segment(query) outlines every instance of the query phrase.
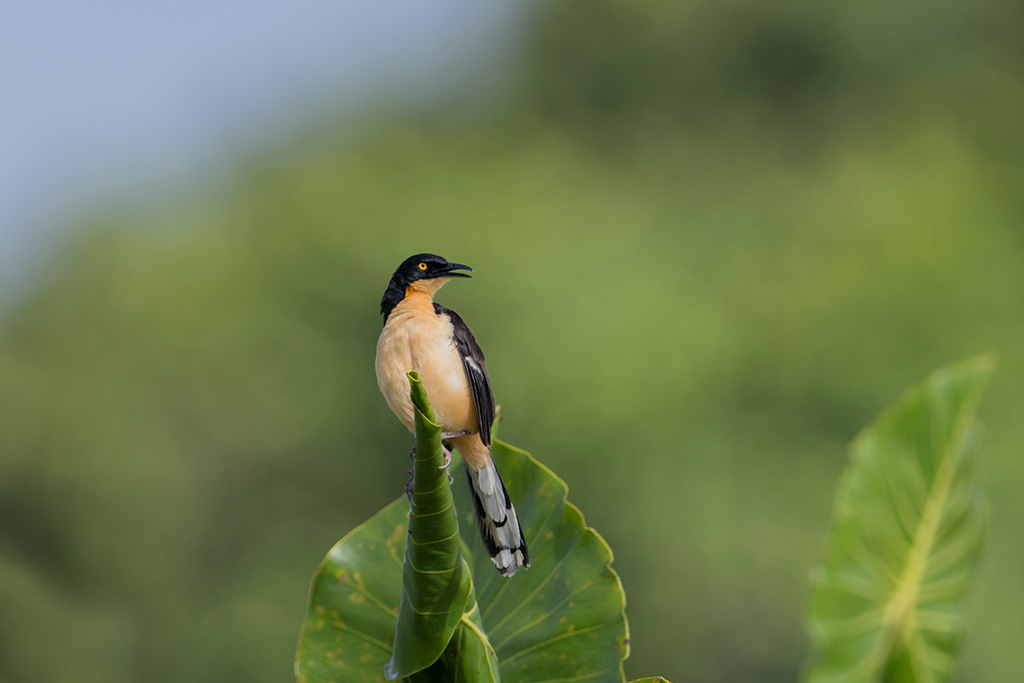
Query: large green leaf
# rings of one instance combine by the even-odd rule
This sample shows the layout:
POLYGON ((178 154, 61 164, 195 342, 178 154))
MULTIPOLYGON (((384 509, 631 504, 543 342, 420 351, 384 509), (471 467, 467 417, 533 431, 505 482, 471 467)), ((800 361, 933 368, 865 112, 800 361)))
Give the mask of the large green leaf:
POLYGON ((408 501, 404 495, 337 543, 325 559, 313 581, 308 614, 302 630, 295 665, 298 683, 374 683, 384 680, 384 667, 391 657, 402 587, 401 577, 407 535, 408 501))
POLYGON ((913 388, 855 439, 851 448, 851 462, 837 494, 835 524, 827 560, 821 571, 810 607, 809 626, 817 647, 816 660, 808 676, 811 683, 846 683, 878 681, 897 683, 937 683, 948 680, 957 647, 963 634, 964 601, 976 568, 987 527, 987 509, 972 476, 979 443, 975 412, 994 365, 992 357, 982 356, 932 374, 922 385, 913 388))
MULTIPOLYGON (((467 557, 476 581, 484 587, 468 600, 456 632, 458 662, 442 662, 458 681, 498 681, 497 666, 503 683, 552 680, 623 681, 622 662, 628 654, 628 629, 624 613, 624 595, 616 573, 610 568, 611 552, 597 533, 585 526, 579 511, 565 500, 566 487, 558 478, 524 452, 495 441, 493 453, 515 503, 530 546, 532 567, 508 579, 499 575, 481 544, 467 488, 457 485, 458 508, 467 557)), ((328 556, 314 580, 309 613, 303 632, 295 668, 300 683, 382 681, 391 654, 401 598, 402 563, 406 542, 408 504, 404 495, 338 543, 328 556)))
POLYGON ((622 665, 629 652, 628 627, 624 611, 624 593, 616 573, 611 568, 612 552, 601 536, 585 525, 581 512, 566 500, 567 488, 564 482, 525 452, 495 440, 491 453, 514 503, 530 550, 531 567, 507 579, 497 572, 480 540, 468 487, 459 485, 454 488, 462 534, 473 573, 483 626, 496 653, 503 683, 558 680, 625 681, 622 665))
POLYGON ((411 516, 404 496, 343 539, 328 556, 315 579, 295 669, 301 683, 378 681, 405 676, 415 682, 440 680, 473 683, 564 680, 623 681, 622 665, 629 648, 622 587, 611 566, 611 550, 595 531, 586 527, 578 510, 566 501, 566 484, 527 454, 496 441, 491 450, 514 501, 531 550, 532 568, 507 579, 497 572, 480 540, 463 466, 459 468, 458 505, 453 507, 446 471, 441 469, 440 433, 418 381, 412 376, 413 397, 417 407, 417 451, 411 516))
MULTIPOLYGON (((402 589, 402 568, 408 533, 409 502, 404 495, 338 542, 325 560, 314 580, 308 616, 303 628, 295 668, 299 683, 378 683, 385 680, 385 667, 392 656, 402 589)), ((479 618, 479 609, 474 594, 470 598, 455 633, 453 655, 439 667, 448 674, 444 678, 474 683, 498 681, 496 660, 479 618)), ((413 680, 434 680, 436 672, 433 667, 412 676, 413 680)), ((464 576, 469 576, 469 568, 462 559, 464 576)))
MULTIPOLYGON (((416 450, 411 501, 403 496, 339 542, 323 563, 312 587, 309 615, 304 626, 296 662, 296 673, 299 681, 377 681, 412 676, 435 664, 453 638, 472 592, 470 572, 460 553, 460 542, 448 475, 444 468, 440 426, 436 424, 418 375, 410 373, 411 394, 416 410, 416 450)), ((416 679, 431 680, 428 675, 416 679)))

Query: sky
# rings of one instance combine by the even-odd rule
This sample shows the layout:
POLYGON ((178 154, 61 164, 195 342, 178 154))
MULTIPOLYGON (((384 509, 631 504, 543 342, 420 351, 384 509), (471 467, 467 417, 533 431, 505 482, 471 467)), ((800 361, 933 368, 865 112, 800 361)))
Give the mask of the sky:
POLYGON ((451 71, 495 54, 523 22, 525 3, 508 0, 389 0, 385 2, 341 0, 182 0, 141 3, 125 0, 8 2, 0 11, 0 297, 11 294, 49 250, 57 248, 82 211, 105 202, 128 202, 135 195, 212 173, 230 157, 231 150, 244 149, 312 115, 311 109, 354 110, 371 95, 387 91, 390 101, 415 100, 451 71))

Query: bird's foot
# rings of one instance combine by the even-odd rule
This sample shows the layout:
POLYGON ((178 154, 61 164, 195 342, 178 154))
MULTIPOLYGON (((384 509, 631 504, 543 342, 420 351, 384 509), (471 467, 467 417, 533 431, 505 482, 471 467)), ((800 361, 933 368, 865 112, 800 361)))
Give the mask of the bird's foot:
POLYGON ((469 435, 471 432, 467 430, 462 430, 460 431, 446 432, 442 432, 442 440, 447 440, 463 436, 469 435))
POLYGON ((438 468, 441 469, 447 469, 451 465, 452 457, 452 453, 446 448, 442 445, 442 449, 444 456, 444 464, 438 468))
POLYGON ((409 479, 405 487, 405 492, 411 503, 413 499, 413 479, 414 471, 411 467, 408 471, 409 475, 409 479))
POLYGON ((414 462, 415 455, 416 451, 416 447, 414 444, 410 449, 408 456, 410 464, 414 462))

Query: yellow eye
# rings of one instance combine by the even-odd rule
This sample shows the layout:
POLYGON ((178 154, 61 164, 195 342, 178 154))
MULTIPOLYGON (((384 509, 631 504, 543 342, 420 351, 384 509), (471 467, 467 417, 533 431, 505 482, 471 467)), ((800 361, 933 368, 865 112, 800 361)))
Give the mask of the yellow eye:
POLYGON ((421 262, 418 264, 418 268, 421 270, 426 270, 427 268, 427 264, 423 262, 421 262))

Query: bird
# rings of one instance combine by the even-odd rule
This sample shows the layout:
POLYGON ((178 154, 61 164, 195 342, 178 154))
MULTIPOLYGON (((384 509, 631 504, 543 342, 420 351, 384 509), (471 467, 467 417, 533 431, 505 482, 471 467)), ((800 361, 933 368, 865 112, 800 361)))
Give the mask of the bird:
POLYGON ((469 278, 473 269, 428 252, 407 257, 396 269, 382 297, 380 311, 385 323, 377 344, 375 367, 379 387, 392 411, 411 432, 415 432, 414 410, 411 400, 407 373, 414 370, 419 374, 436 419, 441 424, 444 443, 458 449, 465 464, 483 542, 498 571, 506 577, 513 576, 519 566, 530 567, 529 553, 515 509, 491 456, 492 428, 495 417, 495 402, 483 354, 471 330, 457 313, 435 302, 433 297, 445 283, 454 278, 469 278))

